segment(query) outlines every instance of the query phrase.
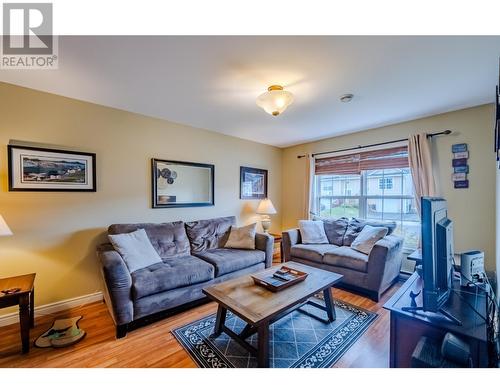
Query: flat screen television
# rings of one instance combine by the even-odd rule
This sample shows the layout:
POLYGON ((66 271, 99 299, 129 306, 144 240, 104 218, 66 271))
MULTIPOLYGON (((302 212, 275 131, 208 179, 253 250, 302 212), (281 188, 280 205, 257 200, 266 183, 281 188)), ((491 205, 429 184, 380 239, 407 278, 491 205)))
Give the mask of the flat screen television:
POLYGON ((449 317, 442 309, 449 297, 451 292, 453 282, 453 223, 448 217, 447 203, 445 199, 436 197, 421 197, 421 204, 422 236, 422 267, 423 289, 423 311, 440 312, 449 317))

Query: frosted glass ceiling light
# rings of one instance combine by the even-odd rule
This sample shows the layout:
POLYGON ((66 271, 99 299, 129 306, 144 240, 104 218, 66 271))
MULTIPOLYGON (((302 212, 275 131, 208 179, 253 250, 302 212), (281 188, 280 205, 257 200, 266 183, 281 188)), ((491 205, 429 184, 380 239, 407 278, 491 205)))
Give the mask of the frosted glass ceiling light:
POLYGON ((259 107, 263 108, 266 112, 274 116, 277 116, 286 110, 286 109, 293 101, 293 93, 283 90, 283 87, 279 85, 273 85, 268 87, 268 91, 258 96, 256 103, 259 107))

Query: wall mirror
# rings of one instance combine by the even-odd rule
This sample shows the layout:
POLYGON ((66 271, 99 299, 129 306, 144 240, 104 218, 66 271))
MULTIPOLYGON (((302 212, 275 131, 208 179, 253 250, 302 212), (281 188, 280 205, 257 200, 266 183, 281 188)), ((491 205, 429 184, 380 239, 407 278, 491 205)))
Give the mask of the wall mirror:
POLYGON ((152 159, 152 194, 153 208, 191 207, 202 206, 210 206, 214 205, 214 165, 179 161, 152 159))

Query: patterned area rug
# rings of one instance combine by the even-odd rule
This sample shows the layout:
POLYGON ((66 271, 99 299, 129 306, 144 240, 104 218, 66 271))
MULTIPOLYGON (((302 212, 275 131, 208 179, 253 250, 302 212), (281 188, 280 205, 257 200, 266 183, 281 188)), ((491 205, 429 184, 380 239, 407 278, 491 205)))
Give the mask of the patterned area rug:
MULTIPOLYGON (((344 302, 334 299, 337 319, 333 322, 327 324, 298 310, 291 313, 273 324, 270 328, 270 363, 272 368, 320 368, 332 366, 356 341, 376 318, 377 314, 344 302)), ((215 324, 215 314, 171 331, 179 342, 188 352, 199 367, 208 368, 250 368, 257 367, 257 360, 236 342, 224 333, 215 339, 210 338, 215 324)), ((244 328, 246 323, 228 311, 226 322, 226 326, 238 333, 244 328)), ((302 309, 323 319, 326 317, 325 312, 306 304, 302 309)), ((246 340, 253 346, 257 347, 257 335, 255 334, 246 340)))

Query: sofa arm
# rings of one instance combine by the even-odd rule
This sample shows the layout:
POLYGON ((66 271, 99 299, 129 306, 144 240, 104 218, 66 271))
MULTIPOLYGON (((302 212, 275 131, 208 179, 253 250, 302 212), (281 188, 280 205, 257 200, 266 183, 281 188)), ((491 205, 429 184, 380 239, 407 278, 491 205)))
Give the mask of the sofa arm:
POLYGON ((403 238, 392 234, 383 238, 377 242, 370 253, 368 261, 368 267, 369 281, 368 285, 372 290, 377 291, 380 289, 385 289, 395 278, 399 276, 402 262, 402 256, 403 238))
POLYGON ((285 261, 289 261, 291 257, 291 248, 295 245, 301 242, 301 238, 299 229, 291 229, 282 232, 282 249, 283 253, 282 260, 285 261))
POLYGON ((265 252, 265 267, 268 268, 272 266, 273 257, 274 243, 274 237, 268 234, 262 233, 256 233, 255 240, 255 245, 256 249, 260 250, 265 252))
POLYGON ((97 252, 101 263, 103 276, 105 283, 105 289, 111 303, 110 311, 112 314, 114 321, 117 325, 125 325, 133 320, 133 303, 131 299, 131 295, 132 279, 129 271, 124 261, 117 251, 113 249, 112 244, 104 244, 98 247, 97 252))

